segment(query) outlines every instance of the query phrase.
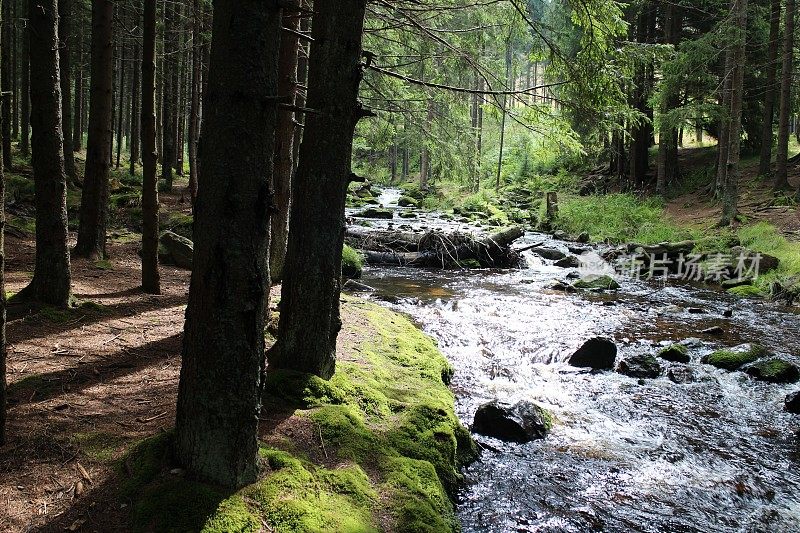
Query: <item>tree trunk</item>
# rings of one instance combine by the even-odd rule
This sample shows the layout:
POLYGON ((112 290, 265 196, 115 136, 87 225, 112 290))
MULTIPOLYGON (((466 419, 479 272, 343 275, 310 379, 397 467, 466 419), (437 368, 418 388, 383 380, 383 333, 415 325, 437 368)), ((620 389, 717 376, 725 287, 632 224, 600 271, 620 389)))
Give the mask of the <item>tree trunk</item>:
POLYGON ((200 183, 195 211, 195 243, 192 278, 186 315, 176 422, 176 455, 192 476, 228 487, 238 487, 254 482, 257 476, 257 431, 265 358, 264 326, 269 294, 269 215, 277 107, 275 102, 281 21, 279 3, 260 0, 218 0, 214 2, 213 44, 201 147, 200 183))
POLYGON ((174 73, 177 72, 178 66, 175 57, 178 52, 177 48, 176 13, 177 9, 173 2, 166 2, 164 9, 164 52, 162 77, 163 81, 162 126, 162 178, 165 190, 171 192, 173 187, 174 169, 176 158, 177 112, 175 104, 175 95, 177 90, 174 73))
POLYGON ((68 235, 66 200, 66 177, 64 169, 58 51, 58 13, 57 0, 29 0, 29 27, 31 124, 32 134, 31 144, 35 193, 36 221, 36 259, 33 280, 18 296, 22 300, 31 300, 50 305, 67 308, 70 303, 70 257, 67 243, 68 235))
POLYGON ((20 106, 21 110, 21 134, 19 148, 21 155, 26 156, 30 155, 30 113, 31 115, 30 103, 30 33, 28 25, 24 25, 21 31, 21 74, 20 93, 21 102, 20 106))
MULTIPOLYGON (((2 15, 3 21, 1 35, 2 33, 2 50, 0 50, 0 75, 2 78, 0 81, 4 90, 10 89, 11 85, 11 80, 14 74, 12 70, 11 43, 13 31, 13 23, 11 19, 11 1, 7 0, 3 2, 2 11, 2 15)), ((11 170, 12 168, 11 140, 12 118, 12 99, 10 93, 2 99, 2 136, 0 139, 2 142, 2 160, 5 168, 11 170)))
MULTIPOLYGON (((0 201, 0 447, 4 446, 7 440, 6 433, 6 425, 7 401, 6 397, 7 369, 6 326, 6 312, 5 271, 5 243, 4 239, 5 227, 5 202, 0 201)), ((5 198, 5 179, 2 167, 0 165, 0 198, 5 198)), ((6 90, 7 86, 0 85, 0 91, 6 90)), ((0 138, 0 150, 4 144, 0 138)), ((9 23, 4 19, 3 24, 9 23)))
POLYGON ((124 96, 126 93, 125 88, 126 78, 125 74, 126 70, 126 56, 127 48, 124 40, 120 38, 119 47, 121 51, 119 66, 119 82, 117 90, 118 99, 117 126, 116 165, 116 169, 119 169, 121 165, 121 156, 124 132, 123 125, 124 120, 125 100, 124 96))
POLYGON ((732 76, 731 108, 730 145, 728 156, 722 219, 720 225, 724 226, 732 224, 737 216, 738 204, 738 183, 740 175, 739 163, 740 159, 743 96, 744 92, 744 72, 746 61, 747 1, 748 0, 733 0, 733 10, 736 22, 737 32, 734 54, 734 70, 732 76))
MULTIPOLYGON (((661 195, 665 195, 667 186, 677 178, 678 156, 678 130, 674 126, 662 125, 659 134, 659 145, 656 193, 661 195)), ((663 20, 665 43, 677 46, 679 42, 682 24, 682 17, 679 7, 674 4, 666 4, 663 9, 665 10, 665 16, 663 20)), ((680 106, 678 87, 673 85, 676 80, 669 80, 673 83, 666 82, 665 94, 661 110, 662 116, 680 106)))
POLYGON ((794 57, 794 39, 795 11, 796 5, 795 0, 787 0, 786 6, 783 51, 780 94, 778 134, 778 140, 776 152, 776 168, 774 186, 775 191, 788 188, 788 160, 789 126, 792 104, 791 97, 794 57))
POLYGON ((72 132, 71 63, 71 38, 72 0, 59 0, 59 35, 60 39, 59 56, 61 78, 60 79, 62 95, 62 119, 64 135, 64 160, 65 172, 70 180, 75 180, 77 177, 71 132, 72 132))
POLYGON ((84 184, 80 212, 80 220, 77 244, 75 250, 76 256, 94 259, 102 259, 106 257, 106 233, 108 213, 109 181, 110 164, 112 151, 112 124, 113 112, 112 103, 113 81, 113 24, 114 2, 110 0, 92 0, 92 20, 90 102, 89 130, 84 184))
POLYGON ((357 103, 358 90, 362 74, 360 63, 362 35, 366 0, 345 0, 338 2, 317 2, 314 14, 309 72, 308 107, 323 112, 308 115, 293 190, 291 213, 291 228, 283 279, 279 340, 269 353, 270 369, 285 368, 330 378, 335 370, 336 339, 341 326, 339 307, 341 284, 341 261, 345 226, 344 213, 346 193, 351 172, 352 143, 356 124, 363 114, 357 103))
MULTIPOLYGON (((309 50, 306 43, 300 41, 298 49, 297 72, 297 80, 298 84, 295 96, 295 105, 300 108, 305 107, 306 101, 306 90, 308 78, 308 56, 309 50)), ((295 135, 293 141, 293 175, 296 170, 299 158, 300 147, 303 134, 303 126, 301 125, 295 128, 295 135)), ((305 12, 300 22, 300 32, 307 33, 310 29, 310 15, 305 12)), ((301 5, 305 10, 310 11, 310 5, 309 0, 301 0, 301 5)), ((299 119, 305 115, 298 114, 297 117, 299 119)))
POLYGON ((759 176, 766 176, 770 174, 773 142, 774 141, 773 124, 775 112, 775 104, 777 89, 776 84, 777 60, 780 41, 781 0, 771 0, 771 6, 769 40, 766 88, 762 122, 762 141, 760 153, 759 176))
MULTIPOLYGON (((420 189, 424 191, 428 189, 428 183, 430 172, 430 151, 423 137, 423 146, 420 158, 420 189)), ((434 102, 432 96, 428 95, 427 100, 427 107, 426 124, 429 128, 432 123, 434 118, 434 102)))
MULTIPOLYGON (((75 82, 73 116, 73 120, 72 143, 74 152, 80 152, 83 147, 83 97, 84 87, 83 83, 84 46, 84 40, 82 34, 77 40, 78 51, 77 58, 78 56, 77 67, 75 73, 75 82)), ((77 19, 79 24, 83 24, 83 17, 81 16, 77 19)), ((71 133, 65 131, 66 135, 71 133)))
POLYGON ((722 117, 719 128, 718 149, 717 172, 715 187, 715 197, 721 199, 724 197, 725 185, 727 181, 728 159, 730 150, 731 128, 731 100, 733 84, 734 64, 735 53, 731 47, 726 50, 723 77, 724 75, 722 98, 721 97, 722 117))
MULTIPOLYGON (((496 176, 495 190, 499 191, 501 183, 502 168, 504 155, 504 149, 506 129, 507 107, 508 96, 503 94, 502 101, 500 135, 500 140, 499 155, 496 176)), ((506 89, 508 89, 510 84, 512 64, 512 43, 510 35, 506 43, 506 54, 505 58, 506 64, 506 89)))
MULTIPOLYGON (((141 32, 137 30, 134 36, 132 80, 131 95, 130 134, 130 149, 129 172, 131 176, 135 175, 136 165, 140 159, 141 125, 140 115, 141 75, 141 32)), ((134 13, 135 26, 138 28, 141 20, 141 13, 139 5, 137 3, 134 13)))
MULTIPOLYGON (((292 174, 294 169, 293 151, 295 113, 288 110, 279 110, 275 135, 274 200, 275 208, 272 219, 271 228, 270 270, 273 282, 281 280, 282 278, 288 240, 292 174)), ((294 106, 297 87, 297 69, 299 40, 296 35, 287 31, 283 31, 281 37, 278 77, 278 95, 284 98, 287 103, 294 106)), ((284 8, 284 17, 283 26, 297 32, 299 28, 299 2, 294 2, 290 9, 284 8)))
POLYGON ((143 228, 142 235, 142 285, 145 292, 151 294, 161 294, 158 261, 159 217, 157 162, 158 158, 156 136, 156 47, 157 15, 156 0, 144 0, 143 19, 142 87, 141 128, 143 170, 142 201, 143 228))
POLYGON ((192 53, 191 100, 190 104, 188 140, 189 174, 189 188, 192 205, 195 205, 198 189, 198 156, 197 152, 200 130, 201 81, 202 65, 202 26, 202 20, 203 14, 201 9, 200 0, 194 0, 193 8, 192 53))

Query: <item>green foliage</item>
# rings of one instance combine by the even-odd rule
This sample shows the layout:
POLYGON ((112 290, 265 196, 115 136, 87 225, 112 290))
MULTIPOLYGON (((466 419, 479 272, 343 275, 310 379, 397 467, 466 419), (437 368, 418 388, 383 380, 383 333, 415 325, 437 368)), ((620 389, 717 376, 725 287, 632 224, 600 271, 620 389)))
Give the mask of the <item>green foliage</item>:
POLYGON ((345 277, 352 278, 360 278, 363 268, 363 258, 360 253, 348 245, 344 245, 342 257, 342 272, 345 277))

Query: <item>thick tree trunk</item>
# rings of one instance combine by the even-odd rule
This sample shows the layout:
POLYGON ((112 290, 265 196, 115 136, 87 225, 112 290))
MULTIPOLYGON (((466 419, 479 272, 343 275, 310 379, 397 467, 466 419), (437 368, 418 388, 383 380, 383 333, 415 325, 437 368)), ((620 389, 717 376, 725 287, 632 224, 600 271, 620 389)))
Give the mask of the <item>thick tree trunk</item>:
POLYGON ((308 114, 293 191, 290 234, 283 279, 279 340, 270 352, 270 369, 286 368, 330 378, 335 370, 336 341, 341 325, 339 306, 341 283, 341 260, 345 228, 344 213, 346 193, 351 170, 352 143, 356 124, 363 114, 356 102, 362 73, 360 63, 362 37, 366 0, 344 0, 339 2, 318 2, 315 6, 309 72, 308 106, 320 114, 308 114))
POLYGON ((192 61, 191 97, 189 117, 188 142, 189 174, 189 188, 192 205, 195 205, 198 189, 198 147, 200 128, 201 85, 202 63, 202 27, 202 20, 203 14, 199 0, 194 0, 193 9, 192 50, 192 61))
MULTIPOLYGON (((293 148, 295 129, 295 113, 288 110, 279 110, 276 131, 274 182, 274 200, 275 208, 272 219, 271 230, 270 270, 273 282, 281 280, 282 278, 288 240, 292 174, 294 169, 293 148)), ((295 34, 284 30, 281 37, 278 79, 278 95, 285 98, 286 103, 294 105, 297 86, 297 71, 299 40, 295 34)), ((299 28, 299 1, 295 1, 290 9, 284 9, 284 26, 296 32, 299 28)))
POLYGON ((768 57, 766 88, 762 121, 762 140, 760 152, 759 175, 766 176, 770 174, 773 142, 774 141, 773 126, 775 111, 775 104, 777 89, 776 85, 777 63, 778 52, 780 43, 781 0, 771 0, 770 29, 769 34, 768 57))
POLYGON ((113 112, 112 103, 113 81, 113 22, 114 2, 110 0, 92 0, 92 21, 90 103, 89 130, 84 184, 80 212, 79 232, 75 252, 77 256, 93 259, 102 259, 106 257, 106 234, 108 213, 109 177, 112 152, 112 124, 113 112))
POLYGON ((159 207, 158 194, 156 124, 156 45, 157 15, 156 0, 144 0, 143 21, 142 85, 141 130, 143 170, 142 199, 143 224, 142 239, 142 287, 147 294, 161 294, 158 259, 159 219, 158 215, 159 207))
POLYGON ((31 119, 30 98, 30 35, 29 26, 25 25, 21 31, 21 79, 20 88, 21 130, 19 148, 21 155, 26 156, 30 154, 30 123, 31 119))
POLYGON ((787 0, 786 5, 782 67, 781 78, 779 113, 778 138, 776 153, 776 168, 774 186, 775 191, 788 188, 788 148, 790 132, 789 127, 792 103, 791 99, 794 58, 794 31, 796 12, 796 5, 795 0, 787 0))
POLYGON ((62 97, 62 120, 64 135, 64 158, 65 172, 70 180, 75 180, 77 177, 71 132, 72 132, 72 117, 71 76, 71 38, 72 0, 59 0, 59 33, 60 43, 59 52, 61 93, 62 97))
POLYGON ((744 71, 746 64, 747 0, 733 0, 733 12, 736 20, 737 34, 734 52, 731 95, 730 146, 728 155, 722 218, 720 225, 728 225, 733 223, 736 219, 738 207, 738 184, 740 176, 740 167, 739 169, 742 123, 742 112, 744 88, 744 71))
MULTIPOLYGON (((297 71, 297 81, 298 85, 295 95, 295 105, 300 108, 305 107, 306 101, 306 90, 308 78, 308 58, 309 50, 308 45, 304 42, 300 42, 298 48, 297 71)), ((298 164, 301 142, 303 134, 303 126, 300 125, 295 128, 295 133, 293 141, 293 177, 298 164)), ((307 11, 301 19, 300 24, 300 31, 307 34, 310 29, 310 16, 308 13, 311 9, 309 0, 301 0, 301 5, 303 9, 307 11)), ((298 112, 297 117, 298 121, 304 121, 304 115, 298 112)))
POLYGON ((186 316, 176 422, 176 456, 193 476, 227 487, 238 487, 255 481, 257 474, 257 431, 265 358, 264 326, 269 294, 269 219, 276 118, 277 69, 281 23, 280 10, 276 0, 217 0, 214 4, 213 44, 201 147, 200 184, 195 212, 195 243, 192 279, 186 316))
MULTIPOLYGON (((6 435, 7 401, 6 397, 7 369, 6 328, 6 307, 5 278, 4 274, 5 270, 5 243, 4 239, 5 227, 5 202, 0 201, 0 447, 5 446, 7 439, 6 435)), ((0 165, 0 198, 5 198, 5 179, 2 167, 0 165)), ((8 87, 0 85, 0 91, 6 90, 8 87)), ((3 143, 0 139, 0 149, 2 149, 3 143)), ((4 25, 9 21, 3 20, 4 25)))
POLYGON ((165 191, 172 191, 174 175, 174 169, 176 158, 177 110, 175 104, 175 96, 177 91, 175 74, 179 68, 175 58, 177 53, 176 8, 173 2, 166 2, 164 9, 164 52, 162 77, 163 82, 162 125, 161 131, 162 137, 162 150, 161 154, 162 166, 162 177, 165 191))
POLYGON ((68 307, 70 303, 70 257, 67 243, 68 235, 66 200, 66 177, 64 169, 58 51, 58 34, 57 27, 58 15, 57 0, 29 0, 29 28, 31 120, 32 138, 31 143, 35 193, 36 221, 36 259, 33 280, 18 296, 22 300, 29 300, 60 307, 68 307))

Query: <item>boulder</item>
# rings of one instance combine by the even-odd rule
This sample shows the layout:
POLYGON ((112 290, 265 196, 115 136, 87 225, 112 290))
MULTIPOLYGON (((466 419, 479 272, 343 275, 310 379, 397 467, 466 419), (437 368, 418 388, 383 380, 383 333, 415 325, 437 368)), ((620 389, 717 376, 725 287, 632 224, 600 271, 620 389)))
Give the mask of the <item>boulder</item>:
POLYGON ((191 269, 193 257, 193 242, 188 239, 170 231, 166 231, 161 234, 159 241, 159 260, 162 264, 169 265, 173 265, 185 269, 191 269))
POLYGON ((621 360, 617 367, 617 372, 621 374, 636 378, 656 378, 662 373, 662 368, 655 357, 650 354, 640 354, 627 357, 621 360))
POLYGON ((419 207, 419 202, 413 198, 407 196, 403 196, 399 199, 398 204, 401 207, 411 207, 415 208, 419 207))
POLYGON ((746 368, 745 372, 752 377, 758 380, 774 383, 794 383, 800 380, 800 369, 795 365, 781 358, 768 358, 756 362, 746 368))
POLYGON ((589 290, 616 290, 620 288, 620 284, 611 277, 607 275, 601 275, 591 274, 584 277, 572 284, 575 289, 589 290))
POLYGON ((391 210, 379 208, 367 208, 353 216, 361 218, 382 219, 386 219, 388 220, 393 218, 393 213, 391 210))
POLYGON ((552 427, 552 416, 543 408, 531 402, 522 401, 514 405, 504 404, 497 400, 480 406, 475 415, 472 430, 476 433, 496 438, 505 441, 523 443, 544 438, 552 427))
POLYGON ((800 391, 797 391, 786 396, 785 400, 784 409, 788 412, 796 414, 800 414, 800 391))
POLYGON ((559 250, 554 248, 540 247, 535 247, 530 249, 531 252, 545 259, 550 260, 560 260, 565 258, 566 254, 559 250))
POLYGON ((763 357, 767 357, 773 355, 769 350, 762 346, 757 344, 742 344, 729 349, 718 350, 707 355, 702 358, 702 362, 726 370, 733 371, 738 369, 763 357))
POLYGON ((613 369, 617 353, 617 346, 611 339, 597 337, 589 340, 569 358, 568 362, 571 366, 583 368, 591 368, 597 370, 608 370, 613 369))
POLYGON ((554 263, 555 266, 562 268, 578 268, 580 265, 580 260, 575 256, 571 255, 559 260, 554 263))
POLYGON ((673 345, 663 348, 658 353, 658 357, 667 361, 682 363, 689 363, 691 359, 688 352, 688 347, 683 344, 673 344, 673 345))
POLYGON ((691 367, 685 366, 671 367, 667 372, 667 378, 674 383, 679 384, 685 384, 694 382, 696 379, 695 373, 691 367))
POLYGON ((589 234, 590 233, 584 232, 580 234, 576 237, 576 242, 586 244, 590 242, 591 238, 589 234))

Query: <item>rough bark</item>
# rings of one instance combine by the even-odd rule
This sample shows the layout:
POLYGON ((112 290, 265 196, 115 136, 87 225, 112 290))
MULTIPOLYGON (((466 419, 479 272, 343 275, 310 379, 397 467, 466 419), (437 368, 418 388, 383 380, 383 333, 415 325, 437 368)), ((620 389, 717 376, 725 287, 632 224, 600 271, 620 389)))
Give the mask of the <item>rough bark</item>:
MULTIPOLYGON (((659 147, 657 165, 657 179, 656 190, 658 194, 665 195, 667 186, 678 177, 678 145, 679 141, 678 128, 664 123, 660 128, 659 135, 659 147)), ((679 42, 682 23, 682 16, 679 6, 672 4, 666 4, 663 8, 665 12, 663 24, 665 43, 676 46, 679 42)), ((670 85, 668 81, 661 111, 663 115, 676 108, 680 104, 678 91, 678 87, 670 85)))
POLYGON ((214 3, 212 51, 201 150, 200 184, 195 212, 195 243, 192 278, 186 317, 177 410, 176 455, 192 476, 228 487, 238 487, 256 480, 257 432, 265 358, 264 326, 269 294, 269 218, 276 115, 277 67, 281 20, 278 0, 218 0, 214 3), (246 157, 230 157, 234 154, 246 154, 246 157))
POLYGON ((142 196, 143 227, 142 236, 142 287, 147 294, 161 294, 158 258, 159 220, 158 216, 159 206, 158 196, 156 122, 156 41, 157 15, 156 0, 144 0, 143 19, 142 85, 141 126, 143 173, 142 196))
POLYGON ((162 177, 165 191, 171 191, 173 186, 174 172, 176 157, 177 111, 175 103, 175 96, 177 92, 174 73, 179 69, 175 58, 177 53, 176 8, 173 2, 166 2, 164 9, 164 37, 163 80, 162 123, 161 133, 162 137, 162 150, 161 154, 162 166, 162 177))
POLYGON ((28 0, 29 27, 31 124, 32 134, 31 143, 35 193, 36 221, 36 257, 33 281, 18 295, 20 300, 32 300, 53 306, 66 307, 70 305, 70 257, 67 243, 68 235, 66 200, 66 177, 64 169, 59 72, 57 23, 58 17, 57 0, 28 0))
POLYGON ((127 51, 127 47, 124 40, 120 39, 119 46, 121 53, 119 64, 119 82, 117 90, 118 103, 117 108, 117 125, 116 136, 117 140, 116 149, 116 161, 115 168, 119 169, 121 165, 121 155, 123 142, 124 130, 123 126, 124 122, 125 98, 126 73, 127 65, 126 59, 127 51))
POLYGON ((21 155, 26 156, 30 154, 30 67, 30 45, 29 26, 25 25, 21 31, 21 59, 20 57, 21 69, 20 98, 21 127, 19 148, 21 155))
MULTIPOLYGON (((7 0, 3 2, 2 11, 2 16, 4 21, 0 33, 2 36, 2 50, 0 50, 0 74, 2 87, 7 91, 11 86, 11 81, 13 74, 12 68, 11 45, 13 23, 11 20, 11 1, 7 0)), ((3 164, 6 169, 12 169, 11 145, 12 113, 12 99, 10 94, 2 99, 2 117, 0 121, 2 129, 2 158, 3 164)))
POLYGON ((787 0, 786 5, 784 35, 779 111, 778 140, 776 151, 776 166, 774 186, 775 190, 788 189, 788 148, 790 132, 789 127, 792 103, 791 99, 794 58, 794 31, 796 12, 796 5, 795 0, 787 0))
POLYGON ((725 58, 723 76, 721 105, 722 109, 722 117, 720 121, 718 143, 717 173, 715 187, 715 197, 719 199, 723 199, 727 176, 728 166, 727 164, 730 150, 731 128, 731 100, 733 84, 735 52, 730 46, 725 54, 725 58))
MULTIPOLYGON (((274 182, 274 200, 275 208, 271 225, 270 271, 273 282, 282 279, 289 229, 289 215, 291 200, 291 185, 294 166, 293 149, 295 122, 294 112, 287 110, 279 110, 276 131, 274 182)), ((297 68, 299 40, 295 34, 284 31, 281 37, 278 77, 278 95, 285 98, 287 103, 294 106, 297 83, 297 68)), ((284 9, 284 27, 297 32, 300 28, 298 15, 299 0, 289 8, 284 9)))
POLYGON ((108 214, 109 178, 112 150, 112 127, 113 109, 112 104, 113 82, 113 22, 114 2, 110 0, 92 0, 91 76, 90 85, 90 108, 85 175, 81 205, 78 237, 75 254, 80 257, 95 259, 102 259, 106 257, 106 234, 108 214))
MULTIPOLYGON (((5 226, 5 203, 0 200, 0 447, 6 444, 6 425, 7 401, 6 397, 7 369, 6 330, 6 307, 5 278, 4 274, 5 270, 5 244, 4 240, 5 226)), ((5 179, 2 167, 0 165, 0 198, 5 198, 5 179)), ((4 90, 8 87, 0 85, 0 91, 4 90)), ((0 141, 0 150, 4 144, 0 141)))
POLYGON ((64 161, 65 171, 69 179, 73 180, 77 178, 72 138, 72 113, 71 78, 71 39, 72 0, 59 0, 59 37, 60 41, 59 54, 61 92, 62 98, 62 120, 64 135, 64 161))
POLYGON ((189 117, 188 146, 189 170, 189 189, 192 205, 196 202, 198 186, 198 155, 197 151, 200 132, 201 79, 202 69, 202 12, 199 0, 194 0, 193 6, 192 47, 192 63, 191 96, 189 117))
POLYGON ((766 88, 762 121, 762 142, 760 151, 759 176, 766 176, 770 174, 773 143, 774 139, 773 124, 775 113, 775 104, 777 89, 776 85, 778 52, 780 44, 781 0, 771 0, 771 6, 769 40, 766 88))
MULTIPOLYGON (((130 127, 130 147, 129 172, 131 176, 135 174, 136 166, 140 158, 141 123, 140 116, 141 72, 141 34, 137 28, 134 38, 133 51, 133 60, 131 92, 130 127)), ((141 20, 141 12, 137 3, 134 13, 135 26, 138 28, 141 20)))
POLYGON ((360 63, 362 35, 366 0, 345 0, 340 2, 319 2, 315 4, 309 71, 308 106, 320 114, 308 114, 293 191, 290 234, 283 279, 279 340, 270 352, 270 369, 286 368, 330 378, 335 370, 336 341, 341 325, 339 306, 341 286, 341 260, 345 228, 344 213, 346 193, 351 170, 353 136, 357 122, 364 115, 356 101, 362 74, 360 63))
MULTIPOLYGON (((78 51, 77 54, 77 63, 75 73, 75 78, 73 116, 73 120, 72 143, 74 152, 80 152, 83 148, 83 104, 84 100, 83 96, 84 90, 83 78, 84 48, 84 40, 81 35, 77 40, 78 51)), ((83 17, 79 17, 79 23, 83 21, 83 17)), ((71 133, 65 130, 66 135, 71 133)))
POLYGON ((742 122, 742 111, 744 88, 744 73, 746 57, 747 0, 733 0, 733 12, 736 20, 737 34, 734 51, 731 98, 730 145, 727 162, 727 168, 721 225, 728 225, 734 222, 737 215, 738 205, 738 184, 740 176, 740 170, 739 165, 740 157, 742 122))

